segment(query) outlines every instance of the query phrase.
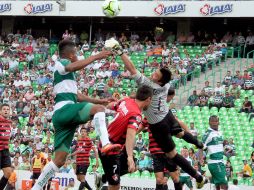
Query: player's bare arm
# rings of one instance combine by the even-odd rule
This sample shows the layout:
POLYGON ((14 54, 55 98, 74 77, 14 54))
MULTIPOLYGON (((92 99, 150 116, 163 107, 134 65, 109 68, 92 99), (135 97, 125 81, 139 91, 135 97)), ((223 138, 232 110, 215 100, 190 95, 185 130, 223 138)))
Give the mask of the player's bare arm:
POLYGON ((134 172, 136 168, 135 169, 135 164, 133 158, 133 150, 135 143, 136 130, 132 128, 128 128, 127 131, 126 140, 125 147, 126 145, 126 150, 128 157, 128 167, 129 167, 128 169, 130 173, 134 172))
POLYGON ((65 67, 65 71, 68 72, 72 72, 80 70, 84 68, 95 61, 98 60, 106 58, 111 55, 113 54, 109 51, 101 51, 99 54, 92 56, 84 60, 82 60, 74 62, 71 63, 66 66, 65 67))
POLYGON ((107 104, 111 102, 111 99, 100 99, 92 98, 88 96, 84 95, 79 92, 77 94, 78 101, 81 102, 85 101, 88 102, 95 104, 107 104))

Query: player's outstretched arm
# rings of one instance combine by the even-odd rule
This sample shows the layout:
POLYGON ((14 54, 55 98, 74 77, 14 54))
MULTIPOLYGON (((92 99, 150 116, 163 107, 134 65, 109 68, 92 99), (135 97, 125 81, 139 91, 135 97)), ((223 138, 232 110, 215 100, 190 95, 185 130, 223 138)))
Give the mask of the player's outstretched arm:
POLYGON ((135 75, 137 73, 137 69, 135 67, 133 63, 126 54, 122 54, 121 57, 122 60, 126 68, 131 74, 131 75, 135 75))
POLYGON ((102 51, 98 54, 93 56, 91 56, 86 59, 74 62, 71 63, 66 66, 65 67, 65 71, 68 72, 72 72, 80 70, 84 68, 88 65, 94 62, 94 61, 106 58, 111 55, 112 55, 112 52, 110 51, 104 51, 106 50, 102 51))
POLYGON ((178 122, 180 125, 182 129, 185 129, 183 130, 190 133, 190 131, 187 125, 182 121, 177 118, 175 118, 178 122))
POLYGON ((95 104, 107 104, 111 102, 111 99, 100 99, 92 98, 88 96, 84 95, 79 92, 77 94, 78 102, 82 102, 84 101, 89 102, 95 104))

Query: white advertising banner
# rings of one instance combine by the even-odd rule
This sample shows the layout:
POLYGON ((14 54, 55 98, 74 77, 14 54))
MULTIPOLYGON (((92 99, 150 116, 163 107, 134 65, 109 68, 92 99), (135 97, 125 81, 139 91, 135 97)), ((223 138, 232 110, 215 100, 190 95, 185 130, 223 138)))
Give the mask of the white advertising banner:
MULTIPOLYGON (((254 5, 254 1, 121 1, 122 6, 122 10, 119 15, 121 17, 133 17, 131 16, 140 17, 254 17, 253 9, 254 5)), ((0 15, 32 16, 103 16, 101 5, 102 5, 103 1, 66 1, 66 11, 59 11, 59 4, 56 3, 56 1, 0 1, 0 15)))
MULTIPOLYGON (((144 179, 136 178, 122 177, 121 180, 121 189, 124 190, 155 190, 155 179, 144 179)), ((53 190, 64 190, 64 188, 68 185, 70 181, 74 181, 75 186, 75 190, 78 190, 79 184, 77 180, 76 175, 73 173, 65 174, 57 173, 53 180, 54 181, 58 182, 59 186, 60 187, 56 187, 56 186, 52 187, 53 190)), ((16 170, 18 180, 16 184, 16 189, 19 190, 29 190, 29 188, 25 188, 24 183, 30 184, 27 182, 31 182, 30 177, 32 173, 30 171, 26 171, 18 170, 17 172, 16 170), (23 181, 23 185, 22 187, 22 183, 23 181)), ((87 175, 86 178, 87 181, 92 188, 95 189, 94 184, 94 176, 92 175, 87 175)), ((200 190, 213 190, 213 186, 211 184, 207 184, 200 190)), ((242 190, 253 190, 254 188, 253 186, 240 186, 238 187, 242 190)), ((171 180, 168 182, 169 190, 173 190, 174 186, 171 180)), ((0 170, 0 177, 2 176, 2 172, 0 170)))

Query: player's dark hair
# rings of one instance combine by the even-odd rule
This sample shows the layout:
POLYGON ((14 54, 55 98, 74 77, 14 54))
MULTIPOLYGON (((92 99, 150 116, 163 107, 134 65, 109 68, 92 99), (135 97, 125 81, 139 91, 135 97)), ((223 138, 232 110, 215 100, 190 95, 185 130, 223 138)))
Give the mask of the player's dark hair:
POLYGON ((237 179, 233 179, 233 183, 234 185, 238 185, 238 180, 237 179))
POLYGON ((168 91, 168 96, 175 95, 175 90, 170 88, 168 91))
POLYGON ((0 110, 2 110, 2 108, 6 106, 6 107, 10 107, 9 104, 4 103, 0 105, 0 110))
POLYGON ((219 117, 215 115, 212 115, 211 117, 210 115, 209 122, 213 119, 217 119, 219 122, 219 117))
POLYGON ((153 91, 151 87, 144 85, 142 86, 140 86, 137 90, 136 96, 135 98, 140 101, 143 101, 150 97, 152 97, 153 93, 153 91))
POLYGON ((163 86, 168 83, 169 83, 169 82, 171 79, 172 74, 171 71, 165 68, 161 68, 160 71, 162 74, 162 78, 158 81, 162 83, 161 86, 163 86))
POLYGON ((69 52, 74 48, 75 48, 75 43, 69 40, 63 40, 61 41, 60 41, 58 46, 59 48, 59 55, 60 57, 64 57, 65 54, 69 52))

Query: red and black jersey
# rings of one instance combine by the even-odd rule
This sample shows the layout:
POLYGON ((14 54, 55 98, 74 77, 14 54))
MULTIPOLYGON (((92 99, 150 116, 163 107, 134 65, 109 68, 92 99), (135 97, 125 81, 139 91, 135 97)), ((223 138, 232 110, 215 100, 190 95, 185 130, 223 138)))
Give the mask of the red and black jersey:
POLYGON ((125 143, 127 130, 128 128, 132 128, 136 130, 138 129, 141 122, 141 111, 137 104, 136 105, 135 99, 128 98, 124 98, 124 99, 118 102, 114 107, 114 109, 117 113, 115 117, 108 127, 109 138, 112 143, 115 143, 124 145, 125 143))
POLYGON ((9 149, 9 141, 11 133, 11 126, 12 122, 11 121, 4 118, 5 117, 0 116, 0 151, 2 150, 9 149))
POLYGON ((152 135, 152 134, 149 128, 149 124, 146 118, 145 117, 142 121, 142 124, 149 133, 149 150, 152 155, 155 154, 164 154, 164 153, 157 143, 156 142, 152 135))
POLYGON ((79 165, 88 165, 89 167, 90 162, 89 158, 90 156, 90 152, 93 147, 93 145, 92 141, 89 137, 83 138, 82 137, 78 139, 77 143, 77 147, 76 164, 79 165))

